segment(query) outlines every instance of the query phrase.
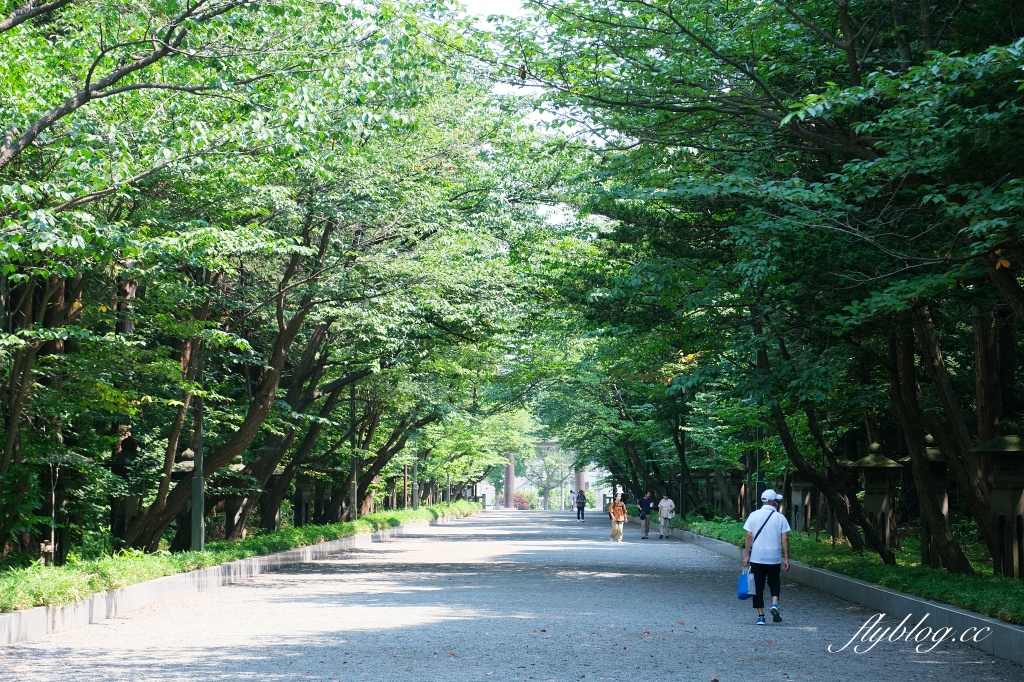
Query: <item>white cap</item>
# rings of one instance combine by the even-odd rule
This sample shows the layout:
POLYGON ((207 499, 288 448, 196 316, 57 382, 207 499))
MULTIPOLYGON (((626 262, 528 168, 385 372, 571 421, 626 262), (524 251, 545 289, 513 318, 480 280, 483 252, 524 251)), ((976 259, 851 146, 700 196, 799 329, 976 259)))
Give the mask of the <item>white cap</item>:
POLYGON ((762 492, 760 498, 762 502, 770 502, 782 500, 783 496, 779 494, 774 490, 769 488, 762 492))

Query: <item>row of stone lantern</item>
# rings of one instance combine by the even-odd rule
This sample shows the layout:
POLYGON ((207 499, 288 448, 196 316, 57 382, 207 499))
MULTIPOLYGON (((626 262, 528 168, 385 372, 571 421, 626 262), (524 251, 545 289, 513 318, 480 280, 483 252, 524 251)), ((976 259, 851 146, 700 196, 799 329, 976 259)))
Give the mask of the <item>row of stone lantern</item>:
MULTIPOLYGON (((841 461, 840 465, 859 471, 863 492, 862 507, 865 514, 870 519, 884 544, 891 549, 897 545, 894 499, 897 482, 904 465, 908 460, 897 462, 883 455, 879 444, 873 443, 869 448, 868 454, 855 461, 841 461)), ((793 529, 808 531, 813 512, 814 489, 809 482, 796 478, 791 485, 792 490, 790 509, 793 529)), ((949 480, 944 462, 937 448, 927 447, 926 454, 929 464, 928 472, 938 499, 940 510, 948 519, 948 496, 949 480)), ((931 530, 922 518, 921 535, 922 564, 940 568, 939 556, 934 547, 931 530)), ((826 526, 830 535, 838 538, 841 534, 841 530, 830 509, 826 509, 826 526)))
MULTIPOLYGON (((994 572, 998 575, 1024 578, 1024 438, 1014 433, 1004 433, 976 447, 973 451, 981 456, 990 491, 990 511, 997 544, 994 559, 994 572)), ((877 443, 870 446, 868 455, 844 465, 859 470, 864 492, 862 506, 889 548, 896 544, 894 499, 897 480, 903 465, 883 455, 877 443)), ((792 529, 803 532, 809 532, 815 501, 815 491, 809 482, 794 477, 790 484, 791 496, 789 510, 792 529)), ((950 479, 946 465, 938 448, 926 447, 928 467, 926 474, 930 477, 941 512, 948 520, 950 479)), ((940 568, 941 563, 933 542, 931 530, 922 519, 921 536, 922 564, 940 568)), ((826 522, 834 538, 839 529, 831 516, 826 522)))

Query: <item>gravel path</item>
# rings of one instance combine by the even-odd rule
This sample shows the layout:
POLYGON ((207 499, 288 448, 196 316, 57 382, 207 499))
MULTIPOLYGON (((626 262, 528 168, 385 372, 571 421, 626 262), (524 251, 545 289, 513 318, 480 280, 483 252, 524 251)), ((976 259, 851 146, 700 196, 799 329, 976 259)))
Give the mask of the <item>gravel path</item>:
POLYGON ((608 522, 596 513, 581 525, 568 513, 486 511, 473 517, 414 531, 411 535, 264 576, 237 585, 140 609, 122 617, 32 642, 0 648, 0 680, 266 680, 632 680, 872 680, 1024 680, 1024 668, 985 655, 962 644, 942 643, 929 653, 918 653, 906 642, 881 642, 868 653, 827 652, 848 642, 873 612, 793 583, 783 583, 784 623, 756 627, 750 603, 735 600, 736 562, 678 540, 640 540, 635 526, 627 527, 626 543, 608 543, 608 522))

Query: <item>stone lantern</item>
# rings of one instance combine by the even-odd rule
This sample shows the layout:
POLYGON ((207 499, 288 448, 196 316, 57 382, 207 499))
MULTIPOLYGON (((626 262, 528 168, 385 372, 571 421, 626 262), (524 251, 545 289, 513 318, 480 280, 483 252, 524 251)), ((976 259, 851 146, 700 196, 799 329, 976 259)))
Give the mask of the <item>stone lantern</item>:
MULTIPOLYGON (((819 510, 824 513, 825 529, 833 544, 842 541, 845 537, 843 529, 835 512, 827 497, 823 491, 819 491, 818 498, 819 510)), ((836 459, 836 465, 847 470, 851 469, 853 462, 845 457, 839 456, 836 459)))
POLYGON ((813 516, 813 484, 795 473, 790 480, 791 493, 789 507, 791 526, 796 532, 809 532, 811 528, 811 520, 813 516))
MULTIPOLYGON (((191 542, 191 533, 192 501, 190 497, 185 507, 177 517, 175 523, 175 535, 171 542, 171 551, 183 551, 189 549, 191 542)), ((171 481, 172 485, 191 480, 195 469, 194 452, 189 448, 178 454, 171 470, 171 481)))
MULTIPOLYGON (((240 522, 242 507, 245 500, 244 496, 234 492, 224 499, 225 525, 224 532, 226 537, 231 537, 236 525, 240 522)), ((245 469, 241 455, 237 455, 222 475, 219 484, 234 488, 245 484, 237 478, 245 469)), ((246 538, 246 531, 243 527, 240 538, 246 538)))
POLYGON ((996 554, 993 558, 995 574, 1020 578, 1024 577, 1024 438, 1016 434, 1016 424, 1002 422, 1007 425, 1000 435, 976 447, 974 451, 982 456, 984 469, 988 472, 988 480, 990 487, 991 519, 996 540, 996 554))
POLYGON ((294 526, 298 527, 311 523, 313 519, 313 490, 315 486, 313 479, 305 475, 300 475, 296 478, 295 485, 295 492, 293 502, 294 526))
MULTIPOLYGON (((946 463, 937 447, 926 447, 925 451, 927 462, 927 469, 925 473, 931 480, 940 512, 948 521, 949 515, 949 487, 950 481, 946 463)), ((921 548, 922 564, 934 568, 942 568, 939 552, 935 548, 931 529, 922 516, 921 521, 921 548)), ((928 435, 925 440, 927 444, 934 442, 932 436, 928 435)))
POLYGON ((275 497, 273 503, 271 500, 273 496, 269 493, 277 488, 281 482, 281 478, 284 474, 284 467, 278 466, 268 480, 265 486, 266 492, 261 496, 259 505, 260 513, 260 526, 262 530, 272 532, 280 530, 281 526, 280 501, 275 497))
MULTIPOLYGON (((728 493, 731 500, 731 506, 736 509, 740 518, 745 518, 752 510, 747 508, 747 485, 742 474, 736 471, 732 471, 729 476, 727 485, 728 487, 728 493)), ((723 504, 724 510, 729 508, 723 504)), ((760 507, 758 502, 755 508, 760 507)))
POLYGON ((896 545, 894 503, 894 489, 895 479, 902 467, 896 462, 881 454, 881 445, 873 442, 869 448, 869 454, 850 464, 851 468, 860 469, 864 493, 863 505, 864 511, 876 527, 879 537, 888 549, 896 545))

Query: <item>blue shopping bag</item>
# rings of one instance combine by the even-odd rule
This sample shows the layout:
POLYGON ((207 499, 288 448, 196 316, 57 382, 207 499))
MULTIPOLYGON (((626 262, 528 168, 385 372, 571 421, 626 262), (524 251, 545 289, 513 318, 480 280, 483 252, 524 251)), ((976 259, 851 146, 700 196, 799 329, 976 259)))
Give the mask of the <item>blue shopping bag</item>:
POLYGON ((737 598, 741 600, 752 598, 756 592, 754 576, 750 571, 749 566, 746 566, 738 577, 737 588, 737 598))

